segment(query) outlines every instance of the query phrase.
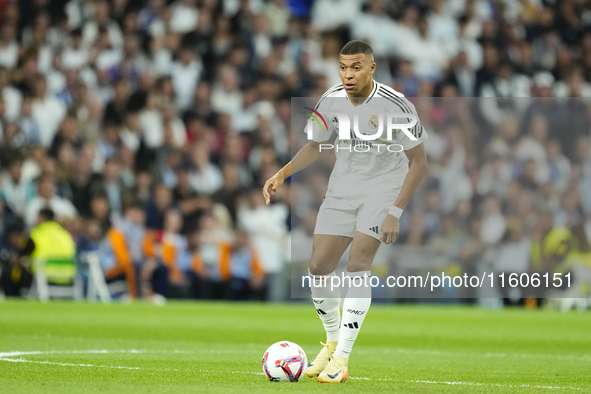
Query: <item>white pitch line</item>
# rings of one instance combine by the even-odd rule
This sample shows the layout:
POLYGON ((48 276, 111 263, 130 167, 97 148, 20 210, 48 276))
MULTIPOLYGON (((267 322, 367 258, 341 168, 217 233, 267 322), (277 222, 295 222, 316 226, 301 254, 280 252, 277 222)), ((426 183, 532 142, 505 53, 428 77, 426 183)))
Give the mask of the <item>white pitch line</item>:
MULTIPOLYGON (((388 349, 373 347, 357 347, 356 352, 362 353, 375 354, 376 352, 387 353, 397 353, 420 354, 436 356, 440 356, 459 357, 464 356, 477 357, 500 358, 524 358, 557 360, 591 362, 591 354, 588 353, 580 355, 566 354, 567 355, 536 353, 501 353, 487 352, 483 353, 469 352, 457 352, 441 350, 414 349, 410 348, 386 348, 388 349)), ((258 354, 260 350, 223 350, 209 349, 207 350, 188 351, 184 350, 175 350, 176 353, 195 353, 218 354, 234 354, 238 353, 251 354, 258 354)), ((88 340, 84 337, 67 337, 59 337, 60 339, 77 340, 88 340)), ((33 335, 27 335, 27 337, 37 339, 47 339, 47 336, 33 335)), ((258 348, 262 345, 258 343, 247 343, 246 345, 258 348)), ((154 350, 150 353, 156 353, 161 351, 154 350)), ((121 353, 130 352, 122 349, 121 353)), ((168 352, 166 349, 160 352, 168 352)), ((3 353, 0 353, 1 358, 3 353)))
POLYGON ((543 359, 569 360, 576 361, 591 361, 591 354, 575 355, 571 354, 565 355, 558 355, 538 353, 502 353, 488 352, 484 353, 466 352, 456 352, 450 351, 402 348, 385 348, 387 349, 369 348, 364 348, 355 349, 358 352, 372 354, 377 352, 386 353, 395 353, 420 354, 432 356, 458 357, 462 356, 496 358, 520 358, 543 359))
POLYGON ((0 358, 27 355, 52 354, 102 354, 125 353, 138 354, 147 352, 143 350, 130 349, 128 350, 62 350, 40 351, 18 351, 6 352, 0 353, 0 358))
POLYGON ((143 368, 137 367, 116 366, 112 366, 89 364, 84 364, 64 363, 45 361, 38 361, 22 359, 0 358, 0 361, 27 363, 43 364, 52 365, 64 366, 83 367, 108 368, 117 369, 139 370, 143 368))
MULTIPOLYGON (((138 354, 145 353, 148 351, 142 350, 131 349, 129 350, 82 350, 48 351, 17 351, 0 353, 0 361, 16 362, 23 363, 29 363, 64 366, 83 367, 89 367, 115 369, 138 370, 145 369, 155 370, 152 368, 131 367, 123 366, 116 366, 89 364, 67 363, 54 362, 42 360, 29 360, 21 358, 15 359, 10 357, 16 357, 26 355, 62 354, 111 354, 115 353, 126 354, 138 354)), ((155 369, 161 371, 168 371, 172 370, 176 371, 178 369, 171 369, 166 368, 162 369, 155 369)), ((174 351, 174 353, 179 353, 184 351, 174 351)))
POLYGON ((517 388, 525 388, 548 389, 556 389, 579 390, 589 390, 590 388, 563 386, 555 386, 533 385, 524 384, 516 385, 510 385, 490 383, 467 382, 459 381, 441 381, 419 380, 396 379, 388 378, 378 378, 356 377, 349 377, 349 379, 357 380, 380 381, 405 382, 408 383, 434 384, 453 385, 478 386, 487 387, 517 388))
MULTIPOLYGON (((174 350, 170 351, 152 351, 132 349, 128 350, 81 350, 59 351, 22 351, 0 352, 0 361, 43 364, 50 365, 81 367, 110 368, 115 369, 138 370, 155 370, 152 368, 132 367, 124 366, 115 366, 88 364, 64 363, 54 362, 42 360, 29 360, 21 358, 17 359, 11 358, 27 355, 62 354, 94 354, 127 353, 131 354, 154 353, 191 353, 187 351, 174 350)), ((406 379, 382 378, 356 377, 348 377, 352 380, 377 381, 384 381, 406 383, 453 385, 468 386, 491 387, 514 388, 526 388, 556 390, 589 390, 590 388, 563 386, 530 385, 526 384, 515 385, 505 384, 453 381, 410 380, 406 379)), ((199 373, 221 373, 240 374, 265 375, 261 372, 243 371, 226 371, 198 370, 199 373)), ((161 371, 178 371, 178 369, 155 369, 161 371)))
MULTIPOLYGON (((554 386, 532 385, 525 384, 517 385, 505 385, 501 384, 455 381, 440 381, 418 380, 399 379, 387 378, 350 377, 348 379, 354 380, 375 381, 385 381, 405 383, 433 384, 450 385, 480 386, 485 387, 519 388, 553 389, 580 390, 589 390, 589 388, 562 386, 554 386)), ((206 373, 221 373, 242 374, 265 375, 261 372, 239 371, 222 371, 200 370, 197 372, 206 373)))

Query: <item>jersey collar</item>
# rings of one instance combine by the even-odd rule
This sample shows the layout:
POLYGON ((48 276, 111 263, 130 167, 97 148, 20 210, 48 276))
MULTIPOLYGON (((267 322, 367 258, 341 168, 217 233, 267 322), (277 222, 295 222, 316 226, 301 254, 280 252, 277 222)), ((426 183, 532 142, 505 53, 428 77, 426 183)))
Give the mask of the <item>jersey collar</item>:
MULTIPOLYGON (((369 102, 373 97, 376 93, 378 89, 378 84, 376 81, 372 79, 373 87, 372 91, 369 96, 365 99, 365 101, 357 106, 353 106, 355 107, 359 107, 369 102)), ((349 102, 351 102, 348 95, 345 92, 345 96, 349 102)), ((353 105, 352 102, 351 105, 353 105)))

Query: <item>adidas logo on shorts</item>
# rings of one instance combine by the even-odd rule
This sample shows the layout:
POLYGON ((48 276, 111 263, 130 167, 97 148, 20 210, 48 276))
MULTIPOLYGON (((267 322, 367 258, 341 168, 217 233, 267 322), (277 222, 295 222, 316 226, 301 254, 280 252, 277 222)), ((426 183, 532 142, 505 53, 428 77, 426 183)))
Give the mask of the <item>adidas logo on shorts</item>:
POLYGON ((378 226, 373 226, 375 227, 370 227, 369 230, 375 232, 376 234, 380 233, 378 231, 378 226))

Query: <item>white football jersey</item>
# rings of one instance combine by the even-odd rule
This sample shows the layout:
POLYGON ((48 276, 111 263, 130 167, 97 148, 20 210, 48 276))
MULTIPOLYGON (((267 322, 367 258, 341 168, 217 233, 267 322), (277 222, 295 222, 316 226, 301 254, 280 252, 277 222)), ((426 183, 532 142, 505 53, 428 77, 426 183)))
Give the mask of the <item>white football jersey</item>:
MULTIPOLYGON (((428 135, 419 121, 414 105, 399 92, 383 84, 373 81, 374 87, 371 93, 362 104, 355 106, 351 103, 342 84, 333 86, 321 97, 315 109, 327 121, 328 129, 323 125, 319 127, 315 121, 312 128, 312 140, 319 142, 327 142, 334 131, 338 135, 333 143, 336 157, 336 162, 329 180, 327 195, 339 197, 362 194, 397 193, 402 185, 409 168, 409 161, 403 151, 414 148, 427 139, 428 135), (391 140, 387 140, 386 123, 387 113, 395 114, 410 113, 417 117, 417 124, 408 130, 417 140, 412 139, 400 129, 393 129, 391 140), (334 110, 346 113, 350 121, 350 139, 339 139, 339 118, 329 112, 334 110), (365 135, 375 135, 381 124, 382 132, 378 139, 371 141, 358 139, 353 130, 354 115, 357 115, 358 132, 365 135)), ((409 118, 394 118, 394 123, 401 124, 409 122, 409 118)))

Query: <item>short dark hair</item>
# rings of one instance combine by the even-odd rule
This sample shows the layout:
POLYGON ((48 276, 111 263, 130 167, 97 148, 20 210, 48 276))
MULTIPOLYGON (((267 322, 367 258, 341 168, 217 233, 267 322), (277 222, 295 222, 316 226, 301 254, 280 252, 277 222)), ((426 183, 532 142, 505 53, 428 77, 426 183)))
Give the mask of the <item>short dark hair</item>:
POLYGON ((43 217, 46 221, 52 221, 55 219, 55 215, 52 209, 45 207, 47 208, 43 208, 39 211, 38 215, 43 217))
POLYGON ((108 196, 106 192, 101 190, 101 191, 96 192, 91 195, 90 200, 103 199, 104 199, 108 200, 108 196))
POLYGON ((42 172, 37 179, 37 185, 46 180, 48 180, 53 183, 54 179, 54 177, 51 173, 47 172, 42 172))
POLYGON ((130 210, 138 210, 145 211, 146 207, 144 203, 138 199, 134 199, 128 202, 124 207, 124 211, 125 213, 129 211, 130 210))
POLYGON ((373 50, 371 46, 367 42, 359 40, 353 40, 344 45, 339 54, 346 55, 353 55, 361 53, 368 55, 373 56, 373 50))
POLYGON ((5 225, 5 234, 8 235, 15 232, 21 233, 25 230, 25 226, 22 220, 23 219, 18 218, 8 219, 5 225))
POLYGON ((5 164, 6 168, 10 168, 13 165, 18 163, 19 164, 23 164, 24 160, 24 158, 20 152, 16 151, 7 154, 6 162, 5 164))

